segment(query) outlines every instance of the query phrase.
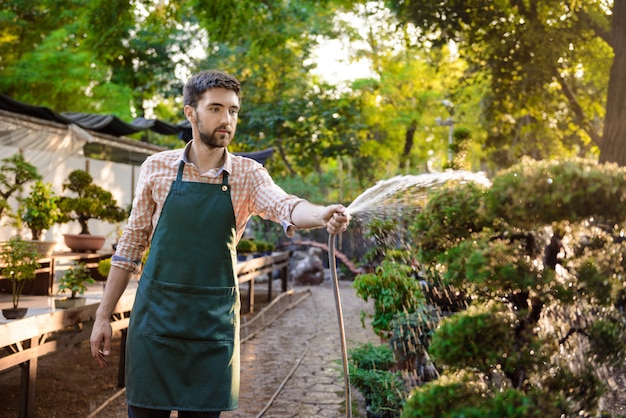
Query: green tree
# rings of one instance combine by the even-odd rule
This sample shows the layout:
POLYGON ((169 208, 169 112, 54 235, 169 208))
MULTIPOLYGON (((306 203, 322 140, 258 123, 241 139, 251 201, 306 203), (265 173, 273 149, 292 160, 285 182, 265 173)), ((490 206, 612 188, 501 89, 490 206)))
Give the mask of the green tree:
POLYGON ((86 47, 110 73, 110 81, 115 85, 126 86, 131 92, 131 104, 137 116, 145 116, 145 102, 156 98, 179 96, 182 88, 182 81, 176 77, 177 70, 192 64, 193 58, 189 56, 189 49, 195 46, 197 25, 193 17, 193 10, 188 7, 185 2, 164 2, 149 0, 130 2, 126 0, 97 0, 88 2, 85 20, 89 35, 86 41, 86 47))
POLYGON ((323 83, 312 74, 311 54, 321 35, 334 36, 332 17, 342 2, 238 2, 236 6, 223 7, 222 1, 194 3, 201 26, 210 34, 208 45, 209 55, 199 63, 200 68, 221 68, 237 76, 242 82, 244 89, 237 138, 232 150, 246 151, 272 147, 276 149, 277 158, 268 161, 268 168, 277 176, 306 176, 312 173, 323 174, 328 164, 333 164, 337 157, 356 155, 359 141, 363 134, 357 98, 349 92, 339 92, 332 86, 323 83))
POLYGON ((123 1, 45 0, 40 2, 7 1, 7 8, 0 13, 0 91, 25 102, 49 107, 58 112, 73 111, 113 114, 124 119, 144 115, 145 103, 156 96, 163 97, 180 94, 181 81, 175 77, 176 70, 186 64, 188 48, 192 46, 193 31, 182 23, 190 14, 190 9, 180 9, 177 5, 149 0, 133 2, 123 1))
POLYGON ((411 22, 421 29, 422 40, 435 43, 453 40, 458 43, 460 55, 471 63, 470 70, 489 80, 490 88, 484 102, 484 112, 489 134, 487 145, 491 151, 491 157, 501 166, 508 166, 523 155, 541 158, 563 155, 593 156, 600 152, 602 159, 626 163, 626 147, 621 147, 618 132, 606 135, 614 127, 624 123, 614 109, 620 108, 617 102, 623 94, 619 87, 619 74, 625 68, 618 63, 619 41, 621 22, 626 15, 626 8, 616 7, 611 10, 606 1, 570 2, 555 0, 543 2, 532 2, 509 0, 496 3, 489 1, 405 1, 387 0, 388 4, 401 20, 411 22), (611 75, 616 101, 607 103, 604 138, 602 134, 603 105, 609 80, 609 68, 614 51, 616 59, 611 75), (609 36, 613 14, 613 37, 609 36))
MULTIPOLYGON (((417 30, 412 24, 398 21, 381 3, 372 2, 356 8, 353 14, 354 18, 343 19, 344 31, 355 45, 360 45, 355 54, 355 58, 364 58, 371 62, 372 78, 356 80, 351 87, 361 98, 361 107, 364 120, 368 127, 368 136, 361 144, 361 153, 373 159, 374 163, 369 164, 378 178, 412 170, 425 171, 431 166, 437 169, 448 165, 448 128, 439 126, 437 119, 452 118, 456 127, 469 123, 473 130, 481 133, 476 104, 481 97, 478 88, 480 82, 470 88, 463 78, 468 65, 456 56, 446 45, 420 44, 417 30), (453 106, 443 105, 454 102, 453 106)), ((477 152, 474 166, 478 167, 480 153, 477 152)), ((480 143, 482 135, 475 135, 476 142, 480 143)))

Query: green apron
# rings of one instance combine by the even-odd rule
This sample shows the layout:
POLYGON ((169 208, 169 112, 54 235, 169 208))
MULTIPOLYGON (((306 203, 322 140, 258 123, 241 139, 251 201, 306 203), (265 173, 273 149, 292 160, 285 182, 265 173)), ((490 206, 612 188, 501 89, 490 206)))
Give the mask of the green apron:
POLYGON ((236 409, 238 405, 240 367, 239 350, 240 299, 234 268, 236 261, 236 230, 227 172, 223 172, 223 184, 211 184, 182 181, 184 162, 180 163, 176 178, 164 204, 150 247, 150 253, 139 283, 130 322, 127 345, 126 383, 128 405, 154 409, 204 411, 223 411, 236 409))

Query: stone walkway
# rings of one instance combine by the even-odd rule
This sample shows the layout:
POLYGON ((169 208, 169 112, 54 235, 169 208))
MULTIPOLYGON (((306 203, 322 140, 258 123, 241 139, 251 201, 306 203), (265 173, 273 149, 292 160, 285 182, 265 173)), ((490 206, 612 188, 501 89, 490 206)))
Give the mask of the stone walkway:
MULTIPOLYGON (((291 309, 285 312, 269 326, 244 343, 241 349, 241 384, 239 410, 221 414, 224 418, 261 416, 278 418, 295 417, 328 417, 337 418, 345 416, 345 399, 340 340, 333 288, 330 282, 317 286, 293 288, 305 297, 291 309)), ((349 282, 340 282, 340 293, 348 349, 364 342, 380 343, 370 327, 362 328, 360 321, 361 310, 371 312, 373 307, 357 297, 349 282)), ((359 394, 352 389, 353 417, 361 416, 357 408, 359 394)))

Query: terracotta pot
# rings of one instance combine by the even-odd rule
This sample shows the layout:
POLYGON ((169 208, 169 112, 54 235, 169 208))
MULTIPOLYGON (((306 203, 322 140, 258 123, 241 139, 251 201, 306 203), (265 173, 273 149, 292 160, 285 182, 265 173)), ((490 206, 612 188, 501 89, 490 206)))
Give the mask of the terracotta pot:
POLYGON ((20 307, 16 308, 8 308, 2 309, 3 316, 7 319, 20 319, 24 317, 26 315, 28 308, 20 307))
POLYGON ((106 238, 107 237, 99 235, 83 234, 76 235, 72 234, 64 234, 65 245, 70 248, 72 252, 80 253, 85 252, 95 252, 101 249, 104 245, 106 238))

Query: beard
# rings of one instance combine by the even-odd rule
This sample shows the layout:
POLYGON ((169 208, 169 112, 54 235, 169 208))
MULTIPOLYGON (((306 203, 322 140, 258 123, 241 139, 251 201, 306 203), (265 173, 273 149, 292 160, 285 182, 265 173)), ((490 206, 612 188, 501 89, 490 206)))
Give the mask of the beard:
POLYGON ((203 144, 207 145, 208 147, 215 148, 219 148, 226 147, 230 144, 232 137, 232 132, 225 133, 226 127, 218 127, 212 133, 205 132, 203 128, 199 122, 197 125, 199 136, 203 144), (221 131, 223 132, 216 132, 221 131))

